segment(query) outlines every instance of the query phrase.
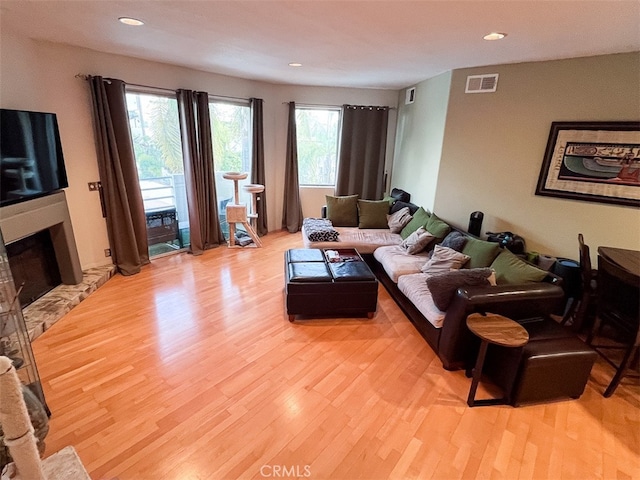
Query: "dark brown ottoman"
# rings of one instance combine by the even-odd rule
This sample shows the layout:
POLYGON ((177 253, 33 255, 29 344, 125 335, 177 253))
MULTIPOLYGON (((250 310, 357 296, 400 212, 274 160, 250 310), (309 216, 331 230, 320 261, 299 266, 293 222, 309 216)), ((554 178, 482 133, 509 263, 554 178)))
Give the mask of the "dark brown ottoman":
POLYGON ((286 308, 289 320, 293 321, 296 315, 323 316, 359 316, 366 315, 372 319, 377 307, 378 281, 367 265, 352 248, 348 261, 328 262, 323 250, 315 249, 296 249, 285 252, 285 288, 286 308))
POLYGON ((511 401, 514 406, 526 403, 535 403, 566 398, 577 399, 583 394, 593 365, 597 357, 597 353, 578 338, 574 337, 550 339, 531 342, 523 348, 519 371, 512 392, 511 401))
POLYGON ((582 341, 569 329, 561 326, 551 319, 536 319, 522 323, 529 333, 529 342, 523 347, 516 349, 493 348, 488 351, 485 371, 491 380, 509 394, 510 402, 513 406, 572 398, 579 398, 584 391, 593 365, 597 357, 597 353, 582 341))

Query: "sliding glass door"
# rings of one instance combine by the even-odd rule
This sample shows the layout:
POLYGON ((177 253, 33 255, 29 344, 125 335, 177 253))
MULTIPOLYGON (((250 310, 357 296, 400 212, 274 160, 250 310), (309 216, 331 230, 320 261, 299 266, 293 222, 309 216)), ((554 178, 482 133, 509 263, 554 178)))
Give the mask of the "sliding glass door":
POLYGON ((126 96, 131 131, 139 178, 147 221, 147 235, 149 243, 149 252, 151 257, 183 250, 189 244, 189 226, 184 175, 184 167, 181 144, 177 101, 175 95, 162 95, 138 91, 128 91, 126 96))
POLYGON ((240 202, 246 204, 249 208, 251 204, 251 195, 244 190, 242 186, 251 183, 251 164, 252 160, 251 141, 251 121, 250 108, 248 102, 211 99, 209 104, 214 156, 214 163, 217 199, 221 227, 227 241, 229 233, 225 210, 228 202, 234 203, 234 183, 221 177, 226 172, 245 172, 249 174, 246 179, 239 182, 240 186, 239 190, 240 202))

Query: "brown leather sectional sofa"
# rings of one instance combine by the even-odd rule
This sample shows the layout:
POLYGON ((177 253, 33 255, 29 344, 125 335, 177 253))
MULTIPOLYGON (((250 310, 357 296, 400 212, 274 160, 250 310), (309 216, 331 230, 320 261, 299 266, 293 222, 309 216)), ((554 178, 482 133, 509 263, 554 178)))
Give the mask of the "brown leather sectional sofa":
MULTIPOLYGON (((574 335, 551 318, 551 314, 561 314, 565 304, 565 293, 562 287, 562 279, 550 272, 542 280, 530 283, 459 287, 438 326, 428 320, 418 307, 401 291, 396 282, 401 283, 395 272, 387 273, 388 265, 380 263, 374 255, 376 249, 389 247, 380 247, 379 242, 389 241, 388 230, 384 234, 386 240, 374 240, 375 246, 362 256, 377 277, 441 360, 444 368, 448 370, 468 369, 473 366, 478 351, 479 339, 470 332, 466 325, 467 315, 477 312, 490 312, 505 316, 521 323, 529 333, 530 341, 525 347, 503 350, 498 347, 489 352, 487 357, 488 365, 487 372, 497 385, 501 386, 512 405, 566 398, 578 398, 584 390, 597 354, 574 335)), ((360 234, 344 236, 361 241, 375 235, 375 231, 369 231, 364 237, 360 234)), ((305 247, 328 248, 323 244, 315 245, 305 238, 305 247)), ((339 248, 358 247, 338 241, 339 248)), ((471 238, 478 238, 468 233, 452 228, 471 238)))
POLYGON ((516 285, 459 287, 446 313, 442 326, 438 328, 431 323, 398 288, 372 254, 363 256, 377 277, 431 347, 438 355, 445 369, 452 370, 464 368, 474 361, 478 341, 466 327, 466 319, 469 314, 476 312, 490 312, 500 314, 516 320, 524 320, 534 318, 547 318, 550 314, 561 312, 564 302, 564 293, 560 285, 562 279, 550 273, 543 282, 516 285))

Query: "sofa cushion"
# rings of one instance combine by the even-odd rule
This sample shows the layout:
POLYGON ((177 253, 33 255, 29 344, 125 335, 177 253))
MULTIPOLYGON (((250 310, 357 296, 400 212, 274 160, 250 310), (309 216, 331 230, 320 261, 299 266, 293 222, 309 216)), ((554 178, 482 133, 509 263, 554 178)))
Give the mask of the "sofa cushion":
POLYGON ((461 252, 463 248, 467 241, 468 237, 460 232, 458 231, 452 231, 445 237, 441 243, 441 245, 450 248, 459 252, 461 252))
POLYGON ((497 256, 500 249, 499 244, 469 237, 462 250, 463 253, 471 257, 467 266, 467 268, 480 268, 489 267, 497 256))
POLYGON ((428 244, 432 242, 435 238, 431 233, 427 232, 424 227, 420 227, 405 239, 400 245, 401 248, 405 249, 408 254, 413 255, 422 252, 426 248, 428 244))
POLYGON ((449 225, 443 221, 434 213, 432 213, 429 218, 425 226, 426 230, 439 239, 444 239, 451 229, 449 225))
POLYGON ((430 259, 425 264, 422 269, 422 272, 430 275, 434 275, 440 273, 445 273, 450 271, 459 269, 469 260, 469 256, 462 253, 441 245, 436 245, 430 259))
POLYGON ((383 246, 376 249, 373 255, 383 268, 391 280, 396 284, 401 276, 416 273, 420 273, 422 267, 427 260, 427 252, 421 252, 414 255, 407 254, 406 250, 397 245, 393 246, 383 246))
POLYGON ((411 215, 413 216, 411 221, 404 227, 400 233, 401 237, 405 239, 414 232, 420 227, 425 227, 430 217, 430 215, 423 207, 419 207, 417 211, 411 215))
POLYGON ((441 328, 445 317, 445 312, 438 309, 434 302, 431 294, 425 280, 425 274, 421 273, 402 275, 398 280, 398 288, 412 303, 425 318, 436 328, 441 328))
POLYGON ((358 195, 340 196, 339 197, 326 195, 327 217, 331 221, 334 226, 338 226, 353 227, 358 226, 358 195))
POLYGON ((408 207, 404 207, 396 212, 387 216, 387 222, 388 226, 392 233, 400 233, 400 232, 412 218, 410 213, 408 207))
POLYGON ((500 285, 507 284, 518 284, 540 282, 547 276, 547 272, 527 263, 508 250, 503 249, 491 264, 491 268, 495 270, 497 283, 500 285))
POLYGON ((388 226, 387 221, 387 215, 389 211, 389 202, 385 200, 375 201, 357 199, 358 215, 358 227, 363 229, 374 228, 385 228, 388 226))
POLYGON ((426 281, 436 306, 443 311, 447 310, 458 288, 464 286, 476 286, 496 284, 494 273, 492 269, 488 268, 480 268, 476 269, 468 269, 458 270, 427 276, 426 281), (493 276, 493 282, 490 280, 493 276))

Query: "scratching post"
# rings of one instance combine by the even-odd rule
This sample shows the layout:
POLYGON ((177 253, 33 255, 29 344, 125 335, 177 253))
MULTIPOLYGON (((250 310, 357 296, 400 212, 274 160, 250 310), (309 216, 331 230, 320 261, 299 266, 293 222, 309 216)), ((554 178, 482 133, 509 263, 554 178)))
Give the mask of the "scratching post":
POLYGON ((14 461, 21 478, 32 480, 45 480, 42 469, 33 429, 23 397, 20 381, 10 359, 0 355, 0 420, 5 436, 4 442, 7 446, 14 461))
POLYGON ((251 224, 254 230, 258 229, 257 228, 257 220, 258 216, 257 207, 258 194, 262 193, 265 189, 264 185, 256 184, 248 184, 243 187, 245 191, 249 192, 252 197, 252 205, 251 212, 247 215, 250 219, 251 224))
POLYGON ((227 221, 229 225, 229 247, 235 246, 235 224, 240 223, 244 226, 248 234, 253 241, 256 247, 261 247, 262 244, 258 236, 253 228, 248 221, 249 217, 247 213, 246 205, 239 202, 239 181, 247 178, 248 174, 247 173, 233 172, 227 172, 223 174, 223 178, 234 181, 234 204, 226 204, 226 211, 227 221))

